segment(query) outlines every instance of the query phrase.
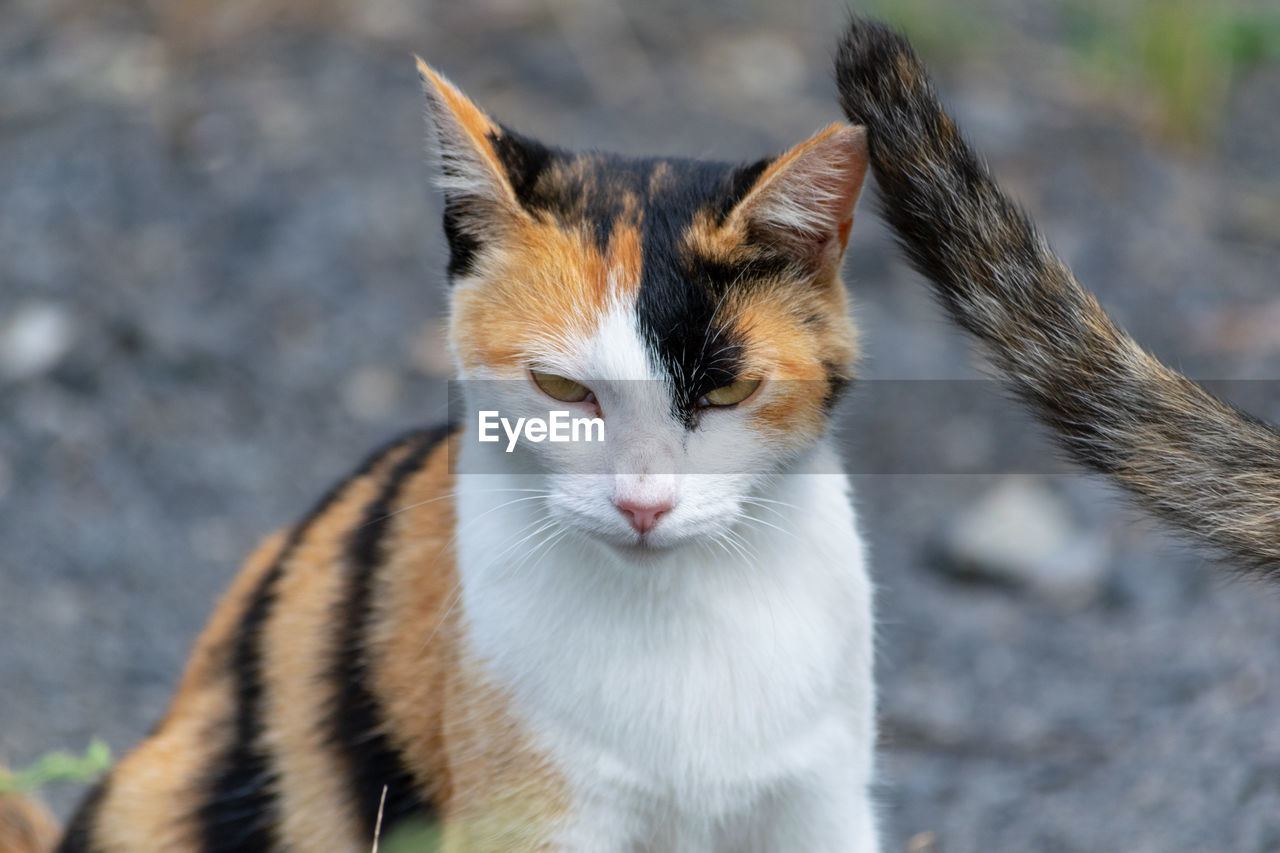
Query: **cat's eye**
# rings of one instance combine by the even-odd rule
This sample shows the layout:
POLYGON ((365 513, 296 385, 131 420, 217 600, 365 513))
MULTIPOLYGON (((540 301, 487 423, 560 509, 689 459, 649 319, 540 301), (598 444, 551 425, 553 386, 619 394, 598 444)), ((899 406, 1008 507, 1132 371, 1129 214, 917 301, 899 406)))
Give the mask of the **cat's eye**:
POLYGON ((564 402, 576 403, 586 401, 592 396, 592 392, 586 386, 560 375, 531 370, 531 375, 538 388, 554 399, 564 402))
POLYGON ((732 383, 714 389, 706 393, 699 401, 699 405, 709 407, 723 407, 735 405, 742 402, 751 397, 761 384, 761 379, 739 379, 732 383))

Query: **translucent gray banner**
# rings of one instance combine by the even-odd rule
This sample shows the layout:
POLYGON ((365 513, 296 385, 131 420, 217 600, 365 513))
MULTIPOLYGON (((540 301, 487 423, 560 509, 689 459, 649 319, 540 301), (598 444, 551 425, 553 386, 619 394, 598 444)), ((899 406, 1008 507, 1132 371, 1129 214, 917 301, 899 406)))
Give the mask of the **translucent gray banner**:
MULTIPOLYGON (((834 407, 829 406, 831 389, 825 381, 769 380, 753 396, 734 406, 719 407, 675 398, 666 383, 644 380, 581 381, 593 394, 583 401, 559 401, 547 396, 528 379, 493 381, 451 381, 448 414, 460 433, 451 455, 452 470, 461 473, 707 474, 734 475, 844 473, 859 475, 979 475, 1024 474, 1065 475, 1085 473, 1055 446, 1051 434, 1028 414, 1009 384, 992 380, 861 380, 846 389, 834 407), (819 440, 838 451, 833 455, 812 452, 819 440)), ((1280 417, 1280 381, 1202 381, 1212 393, 1264 419, 1280 417)))

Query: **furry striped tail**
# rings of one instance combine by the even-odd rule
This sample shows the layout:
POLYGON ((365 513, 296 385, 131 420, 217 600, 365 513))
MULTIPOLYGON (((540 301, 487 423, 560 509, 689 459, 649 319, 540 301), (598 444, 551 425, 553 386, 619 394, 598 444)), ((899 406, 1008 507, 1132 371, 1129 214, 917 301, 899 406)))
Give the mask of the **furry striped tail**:
POLYGON ((16 793, 0 793, 0 853, 50 853, 58 844, 59 830, 50 814, 37 801, 16 793))
POLYGON ((1048 246, 1027 214, 1005 195, 942 107, 923 66, 904 37, 879 23, 854 19, 838 50, 836 72, 841 104, 850 122, 867 126, 871 162, 879 184, 882 212, 913 265, 927 278, 950 315, 983 343, 998 369, 1008 377, 1017 392, 1076 460, 1110 477, 1148 509, 1219 548, 1242 567, 1280 576, 1280 431, 1218 399, 1187 378, 1157 361, 1114 323, 1048 246))

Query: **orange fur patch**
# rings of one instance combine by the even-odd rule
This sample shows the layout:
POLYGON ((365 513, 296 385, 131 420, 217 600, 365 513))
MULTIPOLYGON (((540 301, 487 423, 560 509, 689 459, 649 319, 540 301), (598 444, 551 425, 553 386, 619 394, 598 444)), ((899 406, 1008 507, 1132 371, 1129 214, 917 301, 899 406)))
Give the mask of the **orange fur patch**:
POLYGON ((838 278, 824 285, 786 281, 754 287, 726 300, 725 315, 732 318, 737 337, 746 342, 746 374, 770 378, 760 401, 748 409, 752 414, 749 426, 784 444, 801 444, 820 433, 826 423, 824 404, 830 370, 835 369, 847 376, 857 357, 856 329, 847 315, 847 297, 838 278))
POLYGON ((639 287, 642 259, 639 221, 619 219, 604 253, 586 229, 567 229, 553 222, 531 221, 515 225, 506 246, 489 251, 473 279, 459 283, 454 296, 450 335, 456 352, 465 370, 496 370, 510 379, 521 374, 529 357, 554 356, 565 334, 589 335, 614 301, 631 301, 639 287))
POLYGON ((453 488, 448 448, 440 448, 405 488, 400 504, 411 508, 395 517, 387 559, 375 597, 376 611, 369 646, 374 688, 387 717, 387 732, 418 778, 429 784, 444 817, 446 850, 534 850, 568 809, 563 786, 547 759, 536 750, 512 713, 504 694, 487 680, 483 668, 469 657, 464 638, 465 613, 460 601, 454 551, 456 519, 448 496, 453 488))

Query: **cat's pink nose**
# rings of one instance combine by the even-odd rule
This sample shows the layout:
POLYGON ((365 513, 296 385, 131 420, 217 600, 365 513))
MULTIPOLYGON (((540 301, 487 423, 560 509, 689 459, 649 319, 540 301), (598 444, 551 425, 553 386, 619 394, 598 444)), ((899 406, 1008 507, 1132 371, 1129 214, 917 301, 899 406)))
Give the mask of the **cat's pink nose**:
POLYGON ((640 503, 624 499, 615 501, 615 505, 638 533, 644 534, 656 527, 660 519, 673 508, 673 502, 669 501, 654 503, 640 503))

